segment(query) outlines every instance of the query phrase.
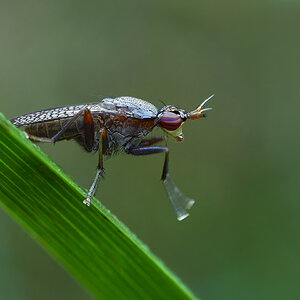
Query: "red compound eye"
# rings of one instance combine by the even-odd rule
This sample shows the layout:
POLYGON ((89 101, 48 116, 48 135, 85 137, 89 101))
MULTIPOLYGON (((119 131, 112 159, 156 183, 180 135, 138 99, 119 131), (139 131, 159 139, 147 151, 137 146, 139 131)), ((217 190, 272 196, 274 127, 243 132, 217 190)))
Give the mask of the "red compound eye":
POLYGON ((181 125, 183 121, 179 115, 172 112, 164 112, 160 120, 160 126, 167 130, 171 131, 175 130, 181 125))

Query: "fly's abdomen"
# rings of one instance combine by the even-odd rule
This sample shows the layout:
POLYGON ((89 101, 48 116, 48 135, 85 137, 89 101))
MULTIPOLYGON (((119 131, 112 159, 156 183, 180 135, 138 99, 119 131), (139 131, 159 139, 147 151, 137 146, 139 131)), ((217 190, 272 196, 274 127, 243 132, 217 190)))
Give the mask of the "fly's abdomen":
MULTIPOLYGON (((70 119, 71 118, 66 118, 62 119, 42 122, 20 126, 29 134, 38 137, 47 138, 51 138, 57 134, 70 119)), ((82 130, 82 121, 80 120, 76 120, 72 125, 68 126, 64 133, 59 139, 60 140, 73 138, 81 134, 82 130)))

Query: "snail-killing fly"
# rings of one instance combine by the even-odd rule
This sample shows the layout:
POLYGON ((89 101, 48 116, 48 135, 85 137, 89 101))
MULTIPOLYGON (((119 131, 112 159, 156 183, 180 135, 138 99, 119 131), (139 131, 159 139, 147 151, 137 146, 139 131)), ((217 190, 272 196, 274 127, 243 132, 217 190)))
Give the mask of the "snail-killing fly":
POLYGON ((159 127, 167 134, 179 141, 183 140, 182 126, 187 120, 205 117, 204 112, 211 108, 204 108, 205 103, 214 96, 212 95, 193 111, 188 112, 171 105, 166 105, 159 110, 153 105, 147 101, 131 97, 106 98, 99 102, 77 105, 71 105, 32 112, 12 118, 11 122, 18 127, 24 129, 29 139, 35 142, 48 142, 53 143, 63 140, 76 140, 87 152, 98 151, 99 156, 96 175, 83 202, 89 206, 91 199, 95 192, 99 180, 103 175, 103 155, 109 156, 116 152, 123 150, 125 153, 138 156, 160 153, 164 153, 165 156, 161 178, 176 214, 178 220, 182 220, 188 216, 186 209, 190 209, 195 201, 187 197, 181 192, 170 177, 168 168, 169 152, 167 145, 156 145, 157 143, 166 141, 165 136, 158 136, 146 137, 154 128, 159 127))

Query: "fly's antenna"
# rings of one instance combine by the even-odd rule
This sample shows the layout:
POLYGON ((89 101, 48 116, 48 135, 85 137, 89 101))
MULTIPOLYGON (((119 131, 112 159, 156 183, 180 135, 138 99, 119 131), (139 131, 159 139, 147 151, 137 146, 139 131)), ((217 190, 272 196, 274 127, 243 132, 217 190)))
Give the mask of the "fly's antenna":
POLYGON ((212 110, 212 108, 203 108, 204 105, 213 97, 214 97, 214 94, 212 95, 203 101, 201 105, 193 111, 192 110, 189 114, 188 112, 188 118, 191 119, 195 119, 199 118, 204 117, 204 116, 203 112, 205 111, 212 110))
MULTIPOLYGON (((214 98, 214 94, 211 95, 211 96, 204 100, 200 106, 201 107, 203 107, 207 101, 208 102, 213 96, 214 98)), ((210 109, 212 109, 211 107, 210 109)))

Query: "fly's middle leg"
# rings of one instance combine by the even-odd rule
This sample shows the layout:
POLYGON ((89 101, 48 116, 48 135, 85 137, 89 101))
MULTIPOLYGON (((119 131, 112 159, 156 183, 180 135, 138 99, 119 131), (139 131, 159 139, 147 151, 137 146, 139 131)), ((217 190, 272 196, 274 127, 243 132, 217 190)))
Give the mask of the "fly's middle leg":
POLYGON ((106 132, 105 128, 100 128, 99 133, 99 143, 98 147, 99 147, 98 153, 99 153, 97 169, 95 177, 92 184, 89 189, 88 193, 85 200, 82 202, 88 206, 90 206, 91 199, 94 194, 95 194, 100 177, 104 177, 103 158, 103 142, 106 137, 106 132))

